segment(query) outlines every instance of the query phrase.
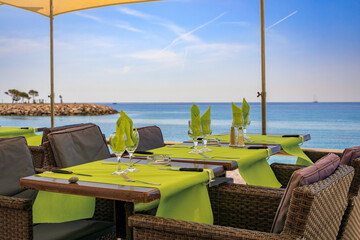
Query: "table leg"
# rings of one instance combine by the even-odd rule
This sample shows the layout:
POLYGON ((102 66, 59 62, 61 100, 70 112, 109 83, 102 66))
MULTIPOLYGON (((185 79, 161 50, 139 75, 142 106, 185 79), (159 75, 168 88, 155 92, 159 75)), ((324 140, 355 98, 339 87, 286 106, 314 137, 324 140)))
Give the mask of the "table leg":
POLYGON ((116 234, 117 238, 120 238, 130 240, 132 239, 132 233, 131 229, 128 225, 128 217, 129 217, 134 214, 134 203, 130 202, 119 201, 115 201, 115 212, 116 230, 116 234))

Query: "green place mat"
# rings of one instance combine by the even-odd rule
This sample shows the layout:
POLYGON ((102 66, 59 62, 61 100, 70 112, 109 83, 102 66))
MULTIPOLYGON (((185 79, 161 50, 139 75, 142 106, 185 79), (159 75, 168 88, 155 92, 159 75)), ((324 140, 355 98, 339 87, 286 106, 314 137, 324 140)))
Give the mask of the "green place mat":
MULTIPOLYGON (((238 165, 239 172, 248 185, 252 185, 272 187, 281 187, 281 185, 276 178, 272 170, 267 161, 268 151, 264 149, 231 148, 227 147, 208 147, 214 151, 204 153, 208 156, 234 157, 239 157, 239 159, 213 158, 219 160, 236 161, 238 165)), ((164 154, 171 155, 171 157, 176 158, 202 159, 211 160, 202 156, 198 154, 188 154, 192 149, 187 148, 190 146, 182 145, 176 145, 176 147, 164 147, 150 150, 155 154, 164 154)), ((269 148, 270 153, 271 155, 271 151, 269 148)))
POLYGON ((37 146, 41 144, 42 138, 42 134, 38 135, 34 133, 38 130, 35 128, 30 127, 27 129, 23 129, 16 127, 0 127, 0 138, 10 137, 23 136, 26 138, 28 145, 33 146, 37 146))
MULTIPOLYGON (((127 174, 130 178, 152 182, 161 184, 161 186, 152 185, 135 182, 127 182, 120 176, 110 174, 116 170, 117 165, 102 164, 101 161, 97 161, 65 169, 80 173, 84 173, 94 175, 91 177, 79 176, 79 181, 83 181, 123 185, 154 188, 160 189, 161 196, 157 212, 157 216, 195 222, 211 224, 213 223, 212 211, 206 185, 205 183, 209 180, 208 172, 185 172, 160 170, 156 167, 140 164, 135 165, 140 171, 127 174)), ((92 217, 94 210, 94 198, 62 194, 58 204, 57 200, 59 194, 50 192, 39 192, 33 207, 33 223, 48 222, 61 222, 92 217), (55 200, 49 201, 50 197, 55 200)), ((37 174, 37 176, 67 179, 73 175, 49 173, 37 174)), ((121 163, 123 169, 129 166, 121 163)))
MULTIPOLYGON (((263 135, 248 135, 253 142, 244 141, 246 142, 244 143, 252 144, 250 143, 271 144, 280 144, 283 150, 290 155, 296 156, 298 157, 297 162, 297 164, 302 165, 312 165, 313 163, 309 158, 301 149, 299 145, 303 143, 303 138, 301 137, 283 137, 279 136, 263 135), (267 142, 267 141, 271 141, 272 142, 267 142)), ((222 142, 229 142, 230 140, 230 136, 228 135, 224 135, 218 134, 220 135, 214 135, 209 137, 220 138, 222 142)))

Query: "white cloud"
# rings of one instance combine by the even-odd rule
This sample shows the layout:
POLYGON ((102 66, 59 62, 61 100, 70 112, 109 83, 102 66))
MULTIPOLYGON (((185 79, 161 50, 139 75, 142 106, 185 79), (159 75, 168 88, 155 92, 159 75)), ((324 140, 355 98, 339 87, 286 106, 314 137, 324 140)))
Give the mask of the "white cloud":
POLYGON ((249 24, 248 22, 242 21, 224 21, 226 22, 221 22, 218 24, 228 24, 235 25, 244 26, 248 26, 249 24))
POLYGON ((287 16, 278 21, 266 28, 266 30, 270 29, 278 24, 292 16, 298 12, 297 10, 287 16))
POLYGON ((181 40, 185 40, 195 32, 201 29, 217 20, 226 14, 226 12, 225 12, 221 14, 207 22, 197 27, 196 28, 181 35, 177 38, 172 41, 169 45, 162 49, 162 51, 165 51, 173 46, 181 40))
POLYGON ((127 30, 134 32, 142 33, 145 32, 137 28, 130 26, 130 24, 126 23, 122 23, 124 24, 115 24, 116 27, 127 30))
POLYGON ((98 17, 87 14, 86 14, 79 12, 77 12, 73 13, 81 17, 93 20, 100 23, 104 23, 103 19, 102 19, 98 17))
POLYGON ((49 44, 47 39, 39 39, 41 40, 22 38, 9 38, 1 37, 0 35, 0 57, 1 55, 12 54, 22 54, 26 52, 37 52, 41 50, 49 49, 49 44))
POLYGON ((181 59, 181 55, 177 53, 169 51, 165 52, 161 52, 156 49, 152 49, 154 50, 149 50, 141 51, 129 54, 119 54, 115 56, 118 58, 131 58, 139 60, 143 60, 151 62, 162 63, 172 63, 179 62, 181 59))
POLYGON ((252 46, 237 44, 215 43, 216 44, 201 43, 203 44, 198 44, 186 47, 186 51, 188 55, 195 56, 201 61, 203 62, 216 61, 222 61, 225 59, 229 59, 229 58, 238 56, 239 52, 253 48, 253 46, 252 46))
POLYGON ((118 10, 119 11, 124 14, 148 20, 150 19, 154 19, 158 17, 152 15, 146 14, 142 12, 128 8, 124 7, 119 7, 118 10))
POLYGON ((101 18, 87 14, 77 12, 73 14, 75 14, 81 17, 85 18, 90 19, 99 23, 102 23, 111 26, 134 32, 141 33, 145 32, 140 29, 134 27, 129 23, 125 22, 119 23, 115 23, 106 21, 101 18))

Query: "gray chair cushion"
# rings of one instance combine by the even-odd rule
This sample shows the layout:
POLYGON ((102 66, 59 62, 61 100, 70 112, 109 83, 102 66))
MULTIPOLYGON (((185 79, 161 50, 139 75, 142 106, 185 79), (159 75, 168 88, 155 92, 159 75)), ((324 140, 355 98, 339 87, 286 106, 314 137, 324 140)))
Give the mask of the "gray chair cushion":
POLYGON ((33 204, 35 200, 38 192, 37 190, 27 189, 25 190, 24 190, 19 193, 12 196, 13 197, 19 198, 28 199, 32 201, 33 204))
POLYGON ((324 179, 331 175, 336 169, 339 165, 341 159, 335 154, 332 153, 325 156, 312 165, 301 169, 294 172, 291 177, 276 213, 272 227, 271 232, 276 233, 281 233, 283 229, 285 223, 286 217, 290 204, 290 200, 294 189, 299 186, 308 185, 313 183, 324 179))
POLYGON ((137 128, 139 135, 139 144, 137 148, 137 151, 145 151, 165 146, 162 133, 160 128, 156 126, 145 126, 147 127, 143 127, 137 128))
POLYGON ((114 227, 113 223, 109 222, 89 220, 79 220, 75 221, 60 223, 47 223, 35 225, 33 229, 34 240, 75 240, 95 239, 101 236, 105 233, 109 233, 114 231, 114 227))
POLYGON ((350 165, 351 160, 353 159, 360 158, 360 146, 356 146, 358 147, 347 148, 345 149, 341 158, 341 160, 340 164, 346 165, 350 165))
POLYGON ((99 127, 95 125, 86 125, 63 130, 51 133, 48 136, 52 151, 53 151, 56 163, 58 167, 69 167, 94 161, 109 158, 111 157, 110 153, 105 140, 99 127))
POLYGON ((19 136, 20 137, 6 138, 0 138, 0 143, 0 195, 11 196, 19 193, 25 190, 19 187, 19 178, 29 176, 35 174, 35 171, 32 156, 27 144, 25 137, 19 136))

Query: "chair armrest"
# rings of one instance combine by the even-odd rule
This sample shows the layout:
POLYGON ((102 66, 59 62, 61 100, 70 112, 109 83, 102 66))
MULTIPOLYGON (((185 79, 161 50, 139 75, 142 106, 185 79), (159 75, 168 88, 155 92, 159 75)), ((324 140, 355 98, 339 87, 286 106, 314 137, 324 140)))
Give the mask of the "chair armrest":
POLYGON ((236 228, 243 228, 265 232, 270 232, 274 217, 281 200, 284 193, 284 189, 236 184, 226 183, 208 189, 214 217, 214 224, 218 225, 235 227, 236 228))
POLYGON ((282 185, 282 186, 284 189, 287 185, 294 171, 298 170, 306 166, 291 164, 273 163, 270 165, 277 179, 282 185))
POLYGON ((31 152, 33 159, 35 168, 41 168, 43 166, 44 162, 44 152, 45 148, 42 146, 29 146, 29 148, 31 152))
POLYGON ((9 208, 19 210, 28 210, 32 208, 32 201, 28 199, 17 198, 13 197, 5 196, 0 195, 0 208, 9 208))
POLYGON ((133 228, 133 240, 142 239, 160 239, 164 240, 181 239, 212 239, 216 240, 231 239, 267 239, 271 240, 280 239, 295 239, 288 235, 284 234, 279 234, 267 233, 243 229, 213 225, 196 223, 158 217, 137 214, 129 217, 129 226, 133 228))
POLYGON ((0 239, 33 239, 32 224, 32 207, 31 200, 16 198, 14 197, 0 196, 0 239))
POLYGON ((355 171, 355 174, 349 190, 350 195, 355 196, 359 195, 360 183, 360 158, 356 158, 351 160, 350 166, 354 167, 355 171))

